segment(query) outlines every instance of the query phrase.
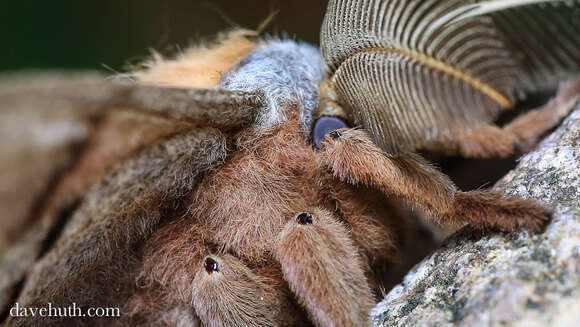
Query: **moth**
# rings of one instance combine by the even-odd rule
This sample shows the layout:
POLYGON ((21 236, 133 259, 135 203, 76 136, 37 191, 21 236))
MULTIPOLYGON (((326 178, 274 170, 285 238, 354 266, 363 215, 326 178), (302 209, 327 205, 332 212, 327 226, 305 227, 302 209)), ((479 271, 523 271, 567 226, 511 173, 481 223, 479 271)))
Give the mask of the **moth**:
POLYGON ((380 268, 394 264, 404 243, 408 212, 401 202, 440 224, 539 232, 550 211, 539 203, 487 190, 463 192, 416 152, 422 148, 472 157, 503 156, 530 148, 574 106, 580 93, 580 82, 574 81, 580 70, 580 3, 576 1, 330 0, 322 28, 320 49, 292 40, 260 37, 257 32, 242 30, 226 33, 214 44, 193 47, 172 59, 155 56, 139 69, 109 81, 97 75, 20 74, 3 76, 0 86, 2 163, 2 221, 9 223, 1 239, 5 248, 0 267, 0 319, 9 325, 295 326, 359 326, 367 324, 384 276, 380 268), (80 306, 121 308, 121 317, 17 317, 10 312, 15 304, 27 308, 80 306), (524 113, 501 128, 493 122, 529 92, 561 86, 556 97, 541 108, 524 113))

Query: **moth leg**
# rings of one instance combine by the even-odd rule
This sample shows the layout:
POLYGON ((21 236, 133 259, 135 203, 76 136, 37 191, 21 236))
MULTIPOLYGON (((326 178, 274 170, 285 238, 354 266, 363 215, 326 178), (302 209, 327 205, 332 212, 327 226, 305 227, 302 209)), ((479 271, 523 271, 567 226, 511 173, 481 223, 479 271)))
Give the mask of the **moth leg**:
MULTIPOLYGON (((133 320, 143 316, 153 318, 163 316, 172 317, 165 314, 172 303, 178 303, 182 314, 189 314, 199 318, 203 326, 278 326, 281 311, 278 291, 263 278, 249 269, 239 259, 227 254, 212 254, 203 238, 204 232, 196 225, 191 225, 186 221, 167 223, 149 239, 145 247, 145 258, 140 280, 145 281, 142 293, 133 300, 133 320)), ((179 324, 175 320, 172 325, 179 324)))
POLYGON ((537 232, 548 216, 548 210, 540 206, 533 201, 504 196, 500 193, 492 191, 458 192, 448 177, 430 166, 416 154, 404 153, 393 157, 385 153, 376 146, 365 131, 350 129, 344 129, 332 132, 323 141, 323 159, 335 176, 344 181, 375 187, 387 195, 396 196, 421 209, 432 219, 439 223, 451 225, 458 225, 462 223, 469 223, 479 228, 499 227, 505 230, 513 230, 517 228, 526 228, 537 232))
POLYGON ((149 323, 157 317, 175 320, 168 325, 176 325, 178 317, 168 314, 169 311, 199 317, 205 326, 289 326, 304 325, 306 315, 296 303, 284 280, 278 263, 271 258, 265 258, 250 269, 241 261, 233 256, 217 253, 211 249, 219 248, 218 244, 209 243, 205 237, 213 233, 211 229, 201 226, 193 219, 186 218, 175 221, 168 221, 149 238, 144 246, 143 265, 138 284, 143 285, 138 295, 134 296, 131 307, 131 320, 148 319, 149 323))
POLYGON ((518 147, 524 151, 527 151, 537 143, 542 135, 555 126, 574 108, 576 103, 580 100, 580 79, 569 81, 560 85, 557 95, 546 104, 519 117, 503 128, 510 133, 516 135, 518 142, 518 147))
POLYGON ((194 278, 192 287, 193 293, 193 305, 203 324, 207 326, 276 326, 282 324, 279 320, 280 313, 280 304, 276 290, 259 276, 254 273, 239 260, 231 255, 209 255, 204 258, 194 278))
POLYGON ((566 82, 560 86, 557 96, 541 107, 523 114, 507 125, 502 128, 488 124, 482 125, 460 132, 456 138, 447 142, 451 148, 455 144, 458 153, 466 157, 486 158, 491 157, 507 157, 516 151, 524 153, 533 148, 544 134, 552 128, 573 109, 580 98, 580 80, 566 82))
POLYGON ((484 191, 456 192, 455 197, 453 212, 441 220, 448 221, 460 220, 466 222, 475 227, 481 229, 486 229, 498 227, 506 231, 513 231, 522 228, 528 229, 533 232, 539 232, 549 217, 550 211, 533 200, 522 199, 517 197, 512 197, 506 196, 500 192, 488 190, 484 191))
POLYGON ((386 194, 398 196, 412 204, 417 204, 424 210, 432 214, 448 212, 452 208, 453 196, 456 190, 454 185, 448 177, 437 170, 416 154, 406 153, 394 156, 385 153, 375 145, 367 133, 361 130, 349 129, 341 129, 330 133, 322 140, 323 147, 322 156, 325 165, 329 167, 335 177, 355 185, 360 184, 377 188, 386 194))
POLYGON ((312 213, 308 212, 299 213, 296 217, 288 222, 278 237, 275 249, 275 257, 280 262, 285 280, 289 283, 290 289, 297 297, 299 302, 307 311, 314 322, 319 326, 363 326, 368 324, 370 310, 375 302, 366 278, 358 252, 345 227, 333 219, 329 213, 316 208, 312 213))
POLYGON ((325 174, 319 183, 323 191, 333 203, 340 218, 348 227, 349 232, 358 247, 364 250, 361 254, 370 261, 383 258, 393 258, 397 253, 397 235, 402 226, 397 222, 395 217, 399 217, 406 214, 398 201, 385 201, 384 197, 374 189, 366 187, 347 184, 342 183, 332 176, 325 174))

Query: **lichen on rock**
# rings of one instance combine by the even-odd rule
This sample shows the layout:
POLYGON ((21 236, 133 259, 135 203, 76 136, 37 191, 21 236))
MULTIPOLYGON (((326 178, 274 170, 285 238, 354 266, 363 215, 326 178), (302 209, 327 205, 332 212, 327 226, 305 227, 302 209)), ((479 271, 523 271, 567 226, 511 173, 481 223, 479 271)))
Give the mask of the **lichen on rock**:
POLYGON ((446 240, 442 246, 410 271, 402 283, 393 288, 372 312, 373 325, 378 326, 527 326, 580 326, 580 245, 580 105, 555 132, 542 141, 536 149, 521 158, 517 167, 498 182, 495 188, 511 195, 536 199, 553 208, 553 218, 543 234, 533 235, 525 231, 509 233, 499 232, 481 232, 465 226, 446 240))

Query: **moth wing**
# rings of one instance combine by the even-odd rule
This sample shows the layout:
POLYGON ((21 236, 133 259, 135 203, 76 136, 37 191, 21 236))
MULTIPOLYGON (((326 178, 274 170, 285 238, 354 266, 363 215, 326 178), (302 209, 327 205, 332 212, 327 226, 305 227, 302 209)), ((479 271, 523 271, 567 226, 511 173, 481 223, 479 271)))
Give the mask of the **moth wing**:
POLYGON ((468 4, 462 0, 437 1, 381 0, 344 1, 330 0, 321 32, 321 46, 330 84, 336 89, 339 103, 347 107, 357 123, 368 129, 380 147, 390 153, 415 150, 433 141, 440 141, 453 136, 458 130, 493 121, 503 110, 511 108, 514 102, 527 92, 554 87, 560 81, 580 73, 580 22, 577 13, 580 8, 580 1, 549 1, 525 0, 503 1, 475 1, 468 4))
MULTIPOLYGON (((158 142, 139 151, 129 159, 116 166, 96 185, 87 192, 79 206, 72 213, 66 224, 59 230, 54 244, 29 268, 21 290, 13 297, 22 305, 32 306, 50 302, 54 305, 65 305, 72 301, 81 306, 99 303, 120 307, 135 291, 136 274, 140 266, 139 255, 135 252, 169 213, 181 210, 184 200, 196 185, 203 173, 224 161, 227 154, 226 140, 222 133, 212 128, 195 128, 163 139, 158 142), (112 283, 111 276, 117 276, 112 283)), ((37 323, 45 318, 38 317, 37 323)), ((3 263, 1 269, 8 269, 3 263)))
POLYGON ((217 89, 197 89, 168 87, 107 79, 98 73, 84 72, 59 73, 55 72, 27 72, 0 76, 0 173, 2 177, 0 192, 0 203, 4 209, 0 215, 0 221, 9 222, 8 226, 0 236, 0 251, 8 242, 7 238, 15 232, 9 225, 23 223, 33 205, 47 188, 53 177, 69 165, 76 156, 79 144, 86 142, 93 123, 105 114, 125 110, 176 121, 191 126, 216 127, 222 130, 237 129, 253 121, 258 110, 265 105, 261 94, 217 89))
POLYGON ((0 222, 3 227, 0 234, 0 254, 6 245, 14 240, 21 226, 27 223, 32 209, 41 199, 56 175, 68 166, 76 157, 76 148, 87 140, 89 129, 89 121, 82 107, 47 96, 37 96, 38 93, 48 95, 56 88, 89 85, 103 79, 101 75, 89 72, 82 72, 65 74, 61 73, 31 73, 5 74, 0 77, 0 205, 0 222))
MULTIPOLYGON (((174 184, 164 185, 161 180, 187 182, 189 188, 195 185, 195 177, 221 157, 226 152, 222 134, 214 129, 191 129, 197 125, 218 127, 223 130, 240 128, 254 120, 255 113, 264 105, 261 94, 213 89, 175 88, 109 80, 100 74, 87 72, 70 73, 44 72, 5 74, 0 79, 0 168, 1 179, 0 202, 3 208, 0 220, 5 224, 0 237, 1 272, 0 285, 0 316, 17 294, 23 279, 43 253, 52 249, 51 245, 64 230, 75 224, 86 224, 83 219, 94 218, 92 226, 75 241, 70 241, 74 246, 64 246, 69 255, 82 256, 82 252, 72 251, 85 243, 95 245, 97 252, 113 248, 124 236, 120 234, 108 235, 104 244, 96 244, 110 222, 127 212, 154 214, 163 208, 156 201, 171 201, 167 194, 184 195, 188 190, 176 190, 174 184), (124 174, 109 176, 107 181, 116 186, 123 175, 125 184, 120 189, 99 187, 104 193, 89 195, 93 200, 92 204, 100 204, 111 211, 98 214, 94 211, 76 214, 79 208, 62 214, 80 216, 69 221, 53 211, 51 217, 41 210, 72 165, 86 156, 86 143, 91 140, 98 121, 105 117, 123 112, 130 112, 187 126, 170 130, 184 135, 155 147, 147 153, 164 152, 148 159, 139 157, 121 165, 135 165, 124 174), (132 206, 126 203, 110 206, 115 201, 127 201, 137 204, 132 206), (180 157, 174 163, 167 162, 173 155, 180 157), (173 153, 175 147, 184 152, 180 155, 173 153), (152 203, 151 212, 146 212, 147 205, 152 203), (143 176, 134 176, 130 174, 139 172, 143 176), (136 183, 145 179, 146 183, 136 183)), ((36 267, 40 285, 47 280, 51 270, 41 273, 36 267)), ((137 233, 144 223, 136 223, 137 233)), ((29 300, 35 298, 35 294, 28 294, 29 300)), ((65 261, 67 254, 60 253, 65 261)))
POLYGON ((88 136, 89 123, 81 108, 68 103, 59 102, 46 96, 36 96, 36 94, 49 94, 56 88, 89 85, 103 79, 100 74, 91 72, 22 72, 0 74, 0 209, 0 259, 0 317, 6 316, 25 274, 41 253, 44 242, 50 233, 52 224, 49 220, 34 224, 32 217, 57 176, 76 159, 78 146, 86 141, 88 136))

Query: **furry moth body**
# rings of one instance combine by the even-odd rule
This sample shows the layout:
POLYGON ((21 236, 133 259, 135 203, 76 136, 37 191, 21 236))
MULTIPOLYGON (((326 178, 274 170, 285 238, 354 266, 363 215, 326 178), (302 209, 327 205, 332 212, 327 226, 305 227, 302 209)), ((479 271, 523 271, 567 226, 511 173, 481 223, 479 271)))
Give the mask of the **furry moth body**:
MULTIPOLYGON (((526 229, 538 232, 548 216, 548 210, 533 201, 510 197, 491 191, 460 192, 449 179, 411 151, 426 146, 473 156, 506 155, 515 145, 532 144, 570 109, 580 91, 578 83, 566 84, 554 101, 501 129, 488 124, 500 110, 541 81, 551 85, 577 72, 578 42, 573 33, 578 25, 558 25, 564 36, 553 41, 559 58, 542 59, 529 53, 527 70, 511 56, 516 49, 526 55, 528 50, 509 43, 511 23, 505 21, 518 10, 519 20, 538 19, 530 1, 515 1, 506 9, 494 1, 330 1, 322 33, 322 55, 312 46, 285 40, 253 40, 255 33, 240 31, 228 34, 212 46, 193 48, 175 59, 154 58, 143 70, 131 73, 136 83, 104 81, 98 76, 6 76, 0 84, 1 121, 0 144, 10 154, 0 158, 0 169, 6 176, 19 168, 27 173, 3 180, 4 189, 18 196, 2 196, 3 221, 24 221, 33 226, 26 231, 14 223, 10 232, 24 235, 19 240, 0 239, 10 246, 0 261, 0 318, 10 325, 51 325, 76 324, 224 326, 357 326, 364 325, 385 276, 379 273, 392 266, 405 248, 418 246, 404 236, 409 214, 401 202, 409 204, 437 223, 456 225, 467 223, 477 228, 526 229), (66 306, 73 302, 82 307, 114 306, 122 309, 122 317, 97 319, 40 317, 16 318, 7 314, 15 302, 24 307, 66 306), (346 127, 361 124, 363 129, 346 127)), ((542 3, 561 17, 558 10, 570 3, 542 3)))

